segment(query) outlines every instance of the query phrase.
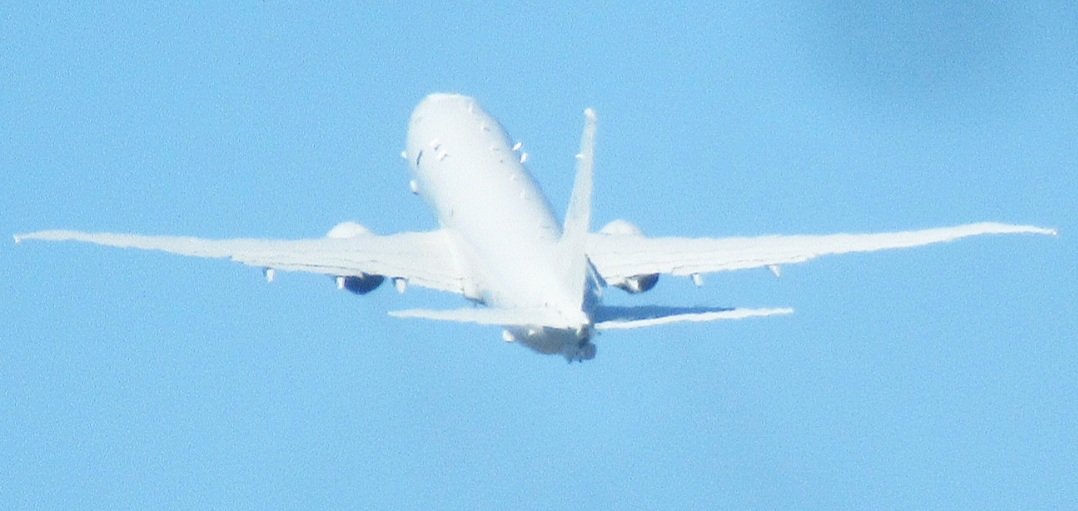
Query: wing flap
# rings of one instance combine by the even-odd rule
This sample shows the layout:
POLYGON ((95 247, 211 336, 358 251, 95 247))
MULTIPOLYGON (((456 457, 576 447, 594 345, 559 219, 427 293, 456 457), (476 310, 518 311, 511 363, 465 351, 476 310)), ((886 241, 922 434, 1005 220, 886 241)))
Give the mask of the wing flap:
POLYGON ((709 238, 648 237, 628 234, 591 234, 588 240, 588 256, 603 277, 615 281, 635 276, 659 273, 686 275, 753 268, 768 267, 804 262, 825 255, 865 252, 913 247, 956 240, 966 237, 993 234, 1028 234, 1057 235, 1056 231, 1039 227, 986 222, 948 227, 909 231, 863 234, 847 234, 709 238))
POLYGON ((294 240, 245 239, 206 239, 190 237, 83 232, 60 230, 50 230, 14 236, 16 240, 75 241, 113 247, 160 251, 179 255, 208 258, 226 258, 246 265, 279 270, 314 273, 335 276, 355 276, 373 274, 406 279, 411 284, 446 292, 463 293, 463 277, 456 264, 448 237, 441 231, 387 235, 363 235, 350 238, 321 238, 294 240))

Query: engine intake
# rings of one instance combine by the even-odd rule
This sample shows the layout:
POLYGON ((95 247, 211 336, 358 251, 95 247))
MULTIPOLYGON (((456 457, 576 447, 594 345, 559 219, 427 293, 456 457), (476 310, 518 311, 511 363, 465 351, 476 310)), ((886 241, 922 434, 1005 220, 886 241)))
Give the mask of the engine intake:
POLYGON ((338 277, 338 284, 341 288, 358 295, 363 295, 368 293, 379 287, 384 281, 386 277, 379 275, 372 275, 364 274, 361 276, 354 276, 338 277))

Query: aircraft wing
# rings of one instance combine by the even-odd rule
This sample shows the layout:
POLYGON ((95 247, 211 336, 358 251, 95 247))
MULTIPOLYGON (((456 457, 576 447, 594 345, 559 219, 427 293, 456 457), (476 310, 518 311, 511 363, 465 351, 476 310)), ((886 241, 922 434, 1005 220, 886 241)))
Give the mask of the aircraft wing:
POLYGON ((587 253, 598 271, 609 284, 618 284, 636 276, 655 274, 691 275, 705 273, 766 267, 777 273, 780 265, 800 263, 825 255, 907 248, 955 240, 976 235, 1029 233, 1055 236, 1056 231, 1039 227, 996 223, 976 223, 956 226, 909 231, 863 234, 806 235, 715 238, 649 237, 633 234, 607 234, 597 233, 589 235, 587 253))
POLYGON ((153 250, 192 257, 221 258, 264 269, 304 272, 336 276, 380 275, 393 278, 403 278, 410 284, 446 292, 463 293, 464 278, 455 259, 453 247, 446 232, 438 231, 384 235, 364 234, 347 238, 322 238, 291 240, 249 239, 206 239, 189 237, 104 233, 51 230, 14 236, 15 240, 76 241, 114 247, 153 250))

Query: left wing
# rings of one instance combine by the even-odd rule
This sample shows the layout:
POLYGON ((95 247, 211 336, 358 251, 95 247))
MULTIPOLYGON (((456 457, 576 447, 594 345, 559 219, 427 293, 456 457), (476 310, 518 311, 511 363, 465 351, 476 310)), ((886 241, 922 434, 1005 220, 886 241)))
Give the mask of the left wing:
POLYGON ((950 241, 977 235, 1030 233, 1055 236, 1055 230, 1032 226, 995 223, 976 223, 957 226, 910 231, 864 234, 847 234, 709 238, 647 237, 635 234, 608 234, 598 233, 589 235, 587 251, 589 257, 599 272, 608 283, 617 284, 637 276, 663 273, 684 276, 713 272, 769 267, 775 272, 780 265, 804 262, 823 255, 865 252, 912 247, 950 241))
POLYGON ((377 275, 405 279, 408 283, 441 291, 463 294, 465 287, 464 278, 454 255, 455 251, 447 233, 438 231, 385 235, 363 234, 346 238, 322 238, 291 240, 247 239, 204 239, 191 237, 159 236, 50 230, 14 236, 16 243, 26 240, 76 241, 114 247, 161 251, 179 255, 209 258, 224 258, 247 265, 266 269, 303 272, 345 277, 350 276, 377 275))

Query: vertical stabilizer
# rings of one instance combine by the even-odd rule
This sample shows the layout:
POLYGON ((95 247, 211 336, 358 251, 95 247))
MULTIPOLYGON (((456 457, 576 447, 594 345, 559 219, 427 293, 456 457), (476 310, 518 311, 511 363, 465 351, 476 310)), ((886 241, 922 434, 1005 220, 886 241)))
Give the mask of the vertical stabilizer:
POLYGON ((576 176, 569 205, 565 216, 562 237, 559 243, 566 287, 573 291, 573 296, 579 298, 582 308, 586 289, 588 263, 585 251, 585 245, 590 225, 593 185, 594 147, 597 119, 594 111, 589 108, 585 110, 585 123, 582 134, 579 152, 576 156, 576 176))

